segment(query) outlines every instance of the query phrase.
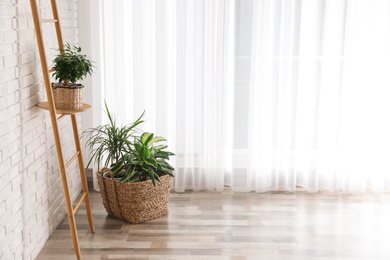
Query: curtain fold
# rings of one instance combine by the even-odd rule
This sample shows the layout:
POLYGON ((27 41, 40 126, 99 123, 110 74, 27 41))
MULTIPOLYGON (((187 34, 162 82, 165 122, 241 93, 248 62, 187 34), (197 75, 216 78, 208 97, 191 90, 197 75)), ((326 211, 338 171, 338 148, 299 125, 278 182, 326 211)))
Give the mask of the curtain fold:
POLYGON ((263 192, 282 188, 292 192, 300 185, 310 192, 326 189, 332 192, 354 193, 372 189, 376 192, 390 191, 390 167, 388 161, 390 154, 389 94, 390 26, 390 1, 306 0, 211 0, 147 0, 143 1, 103 0, 103 31, 104 89, 106 102, 124 123, 131 122, 145 110, 147 122, 142 128, 167 138, 170 149, 175 152, 175 191, 198 190, 222 191, 225 186, 231 186, 234 191, 252 191, 263 192))

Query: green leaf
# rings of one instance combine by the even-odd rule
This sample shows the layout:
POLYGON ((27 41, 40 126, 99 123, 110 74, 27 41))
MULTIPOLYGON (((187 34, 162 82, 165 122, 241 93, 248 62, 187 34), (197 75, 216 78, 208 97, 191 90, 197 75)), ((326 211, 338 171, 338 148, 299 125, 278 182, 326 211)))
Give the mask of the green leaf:
POLYGON ((132 160, 131 163, 138 165, 142 164, 143 163, 145 162, 138 160, 132 160))
POLYGON ((155 146, 154 149, 159 150, 160 150, 164 149, 168 147, 167 145, 158 145, 160 146, 155 146))
POLYGON ((154 187, 156 187, 155 175, 153 170, 151 169, 150 168, 149 175, 151 177, 154 187))
POLYGON ((140 178, 138 177, 140 177, 142 173, 140 172, 135 172, 132 176, 131 178, 130 176, 129 182, 133 182, 138 179, 140 178))
POLYGON ((130 129, 132 129, 139 125, 140 124, 144 122, 145 121, 141 120, 145 113, 145 111, 143 111, 143 112, 139 118, 134 122, 132 123, 130 129))
POLYGON ((128 182, 133 175, 135 170, 135 165, 131 165, 126 171, 125 175, 122 178, 119 182, 120 183, 128 182))
POLYGON ((144 159, 145 163, 154 167, 157 168, 157 164, 156 160, 152 159, 144 158, 143 161, 144 159))
POLYGON ((151 157, 152 158, 156 158, 157 152, 159 151, 155 150, 152 146, 149 150, 151 157))
POLYGON ((159 153, 158 151, 155 157, 158 158, 169 159, 169 157, 168 153, 163 151, 159 151, 159 153))
POLYGON ((92 157, 88 162, 86 168, 87 170, 89 167, 89 166, 91 163, 93 159, 92 157))
POLYGON ((170 169, 163 168, 163 171, 169 175, 173 177, 174 177, 173 171, 169 170, 170 169))
POLYGON ((157 137, 152 138, 150 142, 148 144, 150 145, 154 143, 162 141, 166 141, 166 139, 162 137, 157 136, 157 137))
POLYGON ((121 161, 112 168, 111 169, 111 170, 113 173, 115 175, 123 169, 124 162, 122 161, 121 161))
POLYGON ((135 146, 136 152, 140 155, 142 155, 142 149, 143 151, 142 147, 143 149, 142 145, 141 145, 138 143, 134 143, 134 148, 135 146))
POLYGON ((148 146, 148 142, 153 138, 153 134, 148 132, 146 132, 142 134, 141 138, 141 142, 146 146, 148 146))
POLYGON ((156 180, 160 182, 160 180, 158 174, 154 171, 152 169, 152 171, 154 175, 156 180))
POLYGON ((142 146, 142 155, 144 158, 145 159, 150 159, 151 157, 151 155, 149 149, 146 149, 148 148, 144 146, 143 148, 142 146))
POLYGON ((174 169, 171 165, 166 162, 162 160, 158 160, 158 164, 159 162, 163 168, 168 168, 166 169, 174 170, 174 169))

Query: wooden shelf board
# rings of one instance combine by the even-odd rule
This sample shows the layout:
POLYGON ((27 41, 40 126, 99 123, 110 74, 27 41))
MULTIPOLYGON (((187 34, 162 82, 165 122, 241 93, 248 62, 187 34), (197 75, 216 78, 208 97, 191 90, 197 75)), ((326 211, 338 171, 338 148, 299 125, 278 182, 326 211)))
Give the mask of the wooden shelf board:
MULTIPOLYGON (((75 114, 86 111, 90 109, 91 109, 91 105, 84 103, 83 104, 83 109, 79 110, 61 109, 56 109, 56 114, 75 114)), ((48 110, 49 112, 49 106, 47 101, 45 102, 40 102, 36 105, 39 107, 45 110, 48 110)))

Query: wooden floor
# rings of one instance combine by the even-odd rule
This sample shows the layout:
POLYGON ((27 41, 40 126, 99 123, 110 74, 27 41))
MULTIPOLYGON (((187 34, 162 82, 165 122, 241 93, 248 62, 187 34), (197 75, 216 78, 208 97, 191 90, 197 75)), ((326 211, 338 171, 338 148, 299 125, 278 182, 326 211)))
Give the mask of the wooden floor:
MULTIPOLYGON (((231 260, 252 259, 338 259, 390 259, 390 194, 376 195, 372 193, 350 196, 337 196, 324 192, 313 194, 300 190, 294 193, 282 192, 272 192, 263 194, 253 193, 235 193, 228 190, 222 193, 199 192, 171 193, 169 215, 141 224, 129 224, 108 216, 103 207, 99 193, 92 192, 92 202, 96 233, 92 234, 89 230, 85 209, 81 208, 78 212, 76 219, 83 259, 208 259, 212 260, 227 259, 231 260)), ((47 242, 37 259, 75 259, 67 218, 66 217, 47 242)))

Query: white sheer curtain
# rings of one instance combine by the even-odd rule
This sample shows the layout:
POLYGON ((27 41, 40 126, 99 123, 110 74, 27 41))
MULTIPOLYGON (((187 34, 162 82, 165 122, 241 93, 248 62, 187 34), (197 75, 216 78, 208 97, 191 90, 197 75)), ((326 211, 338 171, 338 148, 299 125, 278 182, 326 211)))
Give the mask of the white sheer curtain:
POLYGON ((102 46, 104 96, 110 108, 125 123, 133 120, 145 110, 148 121, 142 128, 167 138, 169 147, 176 155, 174 162, 176 168, 175 191, 206 189, 220 191, 226 186, 230 186, 236 191, 256 191, 261 192, 283 188, 293 192, 298 185, 311 192, 325 189, 335 192, 362 192, 369 188, 379 192, 390 189, 390 134, 389 113, 390 10, 389 1, 382 0, 326 0, 277 1, 265 0, 147 0, 140 1, 102 0, 102 46))
POLYGON ((332 191, 361 192, 370 187, 378 192, 389 186, 385 182, 389 177, 389 121, 385 119, 390 113, 390 103, 386 99, 389 95, 389 74, 386 70, 389 66, 389 50, 390 14, 389 1, 335 1, 254 1, 253 31, 252 50, 250 119, 251 124, 249 137, 251 141, 250 154, 251 162, 248 166, 247 187, 253 186, 257 191, 273 190, 281 187, 293 191, 297 185, 313 192, 322 188, 332 191))

